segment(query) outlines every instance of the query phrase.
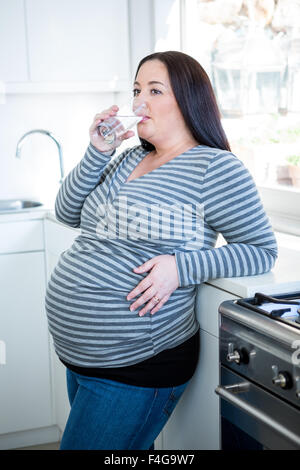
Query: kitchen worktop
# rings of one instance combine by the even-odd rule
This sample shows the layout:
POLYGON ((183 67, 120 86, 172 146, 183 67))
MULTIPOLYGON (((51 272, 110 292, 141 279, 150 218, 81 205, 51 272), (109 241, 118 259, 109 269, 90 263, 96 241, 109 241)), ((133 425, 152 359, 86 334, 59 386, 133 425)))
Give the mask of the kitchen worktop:
POLYGON ((243 297, 251 297, 257 292, 263 292, 268 294, 285 293, 296 291, 300 291, 300 237, 295 236, 279 232, 275 232, 276 237, 278 244, 278 258, 273 269, 268 273, 260 275, 243 277, 229 278, 223 278, 206 281, 207 283, 215 286, 225 291, 232 292, 238 296, 243 297))
MULTIPOLYGON (((262 292, 270 294, 282 293, 296 291, 300 291, 300 237, 295 236, 279 232, 275 232, 278 243, 279 251, 279 255, 275 265, 271 272, 262 275, 231 278, 223 278, 206 281, 206 283, 228 292, 232 293, 240 297, 251 297, 257 292, 262 292)), ((46 219, 63 226, 55 217, 53 208, 43 206, 38 208, 10 212, 0 214, 0 223, 25 220, 46 219)), ((69 229, 79 233, 79 229, 67 227, 69 229)))
POLYGON ((31 220, 43 219, 48 216, 51 212, 54 214, 54 211, 45 206, 42 206, 34 208, 24 209, 0 212, 0 223, 13 222, 31 220))

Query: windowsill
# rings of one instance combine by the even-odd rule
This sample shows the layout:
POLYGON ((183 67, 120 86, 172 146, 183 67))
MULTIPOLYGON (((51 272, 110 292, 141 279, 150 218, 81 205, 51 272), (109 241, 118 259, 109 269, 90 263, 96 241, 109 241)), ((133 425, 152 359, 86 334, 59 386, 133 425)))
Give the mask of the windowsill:
POLYGON ((269 217, 273 227, 277 231, 293 235, 300 236, 300 190, 297 188, 274 186, 258 186, 258 189, 261 196, 264 207, 269 217))
MULTIPOLYGON (((300 186, 299 188, 294 186, 288 186, 273 184, 275 185, 269 184, 261 184, 260 183, 259 188, 275 190, 280 191, 283 193, 290 193, 294 194, 296 193, 300 194, 300 186)), ((299 215, 300 213, 300 207, 299 209, 299 215)))
POLYGON ((295 236, 285 233, 280 232, 276 231, 275 234, 277 240, 278 246, 285 249, 289 249, 298 252, 300 252, 300 241, 299 236, 295 236))

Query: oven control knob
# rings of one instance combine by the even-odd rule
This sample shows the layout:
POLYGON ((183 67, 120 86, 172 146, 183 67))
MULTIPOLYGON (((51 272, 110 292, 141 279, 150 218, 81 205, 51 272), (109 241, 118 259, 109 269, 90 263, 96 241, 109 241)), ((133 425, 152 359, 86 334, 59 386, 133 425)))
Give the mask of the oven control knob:
POLYGON ((240 353, 240 363, 247 364, 249 363, 249 355, 248 351, 244 348, 241 348, 240 353))
POLYGON ((274 375, 272 380, 273 384, 279 386, 284 389, 288 389, 292 388, 293 384, 292 378, 290 374, 288 372, 284 371, 278 371, 278 367, 274 365, 272 368, 274 375))
POLYGON ((296 396, 299 400, 300 398, 300 377, 297 377, 296 380, 296 396))
POLYGON ((244 348, 239 349, 235 349, 233 343, 229 343, 228 346, 227 361, 230 362, 234 362, 238 364, 245 363, 243 364, 248 364, 249 360, 249 355, 246 349, 244 348))

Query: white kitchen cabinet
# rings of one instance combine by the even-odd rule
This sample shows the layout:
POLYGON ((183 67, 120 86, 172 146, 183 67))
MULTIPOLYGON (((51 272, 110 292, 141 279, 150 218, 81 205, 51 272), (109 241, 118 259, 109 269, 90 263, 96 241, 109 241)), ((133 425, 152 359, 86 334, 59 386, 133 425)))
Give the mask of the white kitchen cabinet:
POLYGON ((40 218, 24 214, 23 220, 18 220, 17 215, 0 215, 0 340, 5 345, 6 359, 0 366, 0 449, 9 449, 58 440, 59 433, 54 418, 51 384, 49 338, 47 321, 44 306, 44 302, 46 282, 46 271, 43 224, 42 214, 40 218))
POLYGON ((200 329, 200 351, 199 361, 196 373, 184 393, 162 433, 162 450, 215 450, 220 448, 219 439, 220 434, 219 425, 219 405, 217 396, 214 395, 214 390, 218 384, 219 373, 218 368, 218 339, 200 329))
POLYGON ((27 252, 0 256, 0 275, 1 287, 0 302, 1 306, 0 327, 0 335, 6 346, 6 364, 0 367, 0 388, 1 392, 0 409, 0 434, 4 434, 52 425, 51 398, 48 331, 43 307, 45 290, 45 265, 43 252, 27 252))
MULTIPOLYGON (((65 367, 58 358, 54 348, 52 338, 50 340, 51 373, 52 379, 52 393, 54 406, 54 410, 55 422, 59 429, 60 435, 62 435, 64 429, 67 421, 70 409, 70 406, 68 398, 66 382, 66 369, 65 367)), ((57 264, 59 259, 59 256, 49 252, 47 254, 48 261, 47 262, 47 268, 48 274, 47 278, 49 279, 51 273, 57 264)))
MULTIPOLYGON (((63 224, 54 219, 56 221, 45 219, 45 235, 46 251, 47 255, 53 255, 57 260, 62 252, 70 247, 75 239, 80 233, 80 229, 73 228, 63 224)), ((48 274, 48 278, 52 270, 55 266, 51 264, 51 268, 48 274)))
POLYGON ((26 38, 24 14, 24 0, 0 0, 0 81, 7 82, 24 82, 28 80, 28 71, 26 49, 26 38))
POLYGON ((187 388, 156 443, 156 448, 164 450, 220 450, 220 424, 219 399, 214 391, 219 383, 219 338, 218 326, 219 322, 218 307, 223 301, 237 298, 237 296, 205 283, 197 287, 196 310, 196 315, 200 325, 200 351, 199 360, 196 371, 187 388))
POLYGON ((23 221, 14 221, 1 223, 0 238, 0 253, 6 253, 4 254, 28 251, 44 251, 43 224, 41 220, 25 220, 23 221))
POLYGON ((109 81, 128 80, 129 76, 129 61, 127 3, 123 0, 115 0, 111 2, 104 0, 26 0, 26 7, 28 31, 28 43, 30 58, 31 81, 82 81, 105 80, 109 81))
POLYGON ((13 0, 9 2, 0 0, 0 81, 6 82, 6 93, 39 92, 81 92, 128 91, 130 80, 129 24, 127 0, 116 0, 109 2, 101 0, 13 0))
MULTIPOLYGON (((58 262, 61 253, 70 247, 75 239, 79 234, 79 229, 71 228, 56 221, 45 219, 45 234, 47 265, 47 280, 49 280, 52 272, 58 262)), ((52 390, 54 405, 55 422, 59 429, 61 434, 63 433, 69 413, 70 407, 67 393, 66 380, 66 369, 65 367, 58 358, 54 348, 52 338, 50 340, 52 383, 52 390)))

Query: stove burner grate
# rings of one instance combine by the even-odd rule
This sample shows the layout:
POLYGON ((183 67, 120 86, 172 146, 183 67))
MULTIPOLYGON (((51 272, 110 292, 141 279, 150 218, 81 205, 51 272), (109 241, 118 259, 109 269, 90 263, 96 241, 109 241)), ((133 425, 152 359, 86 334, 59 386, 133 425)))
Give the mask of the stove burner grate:
POLYGON ((274 297, 261 293, 256 293, 252 299, 246 299, 238 300, 237 303, 243 305, 256 311, 260 313, 270 317, 278 321, 286 323, 294 326, 295 327, 300 328, 300 296, 298 295, 295 297, 286 298, 282 295, 278 297, 274 297), (275 307, 278 305, 278 308, 275 307))
MULTIPOLYGON (((292 312, 291 309, 292 308, 284 308, 280 309, 275 309, 270 312, 270 316, 274 318, 280 318, 286 313, 292 312)), ((298 316, 295 317, 295 322, 300 324, 300 309, 297 309, 298 316)), ((288 315, 287 318, 289 318, 288 315)))

